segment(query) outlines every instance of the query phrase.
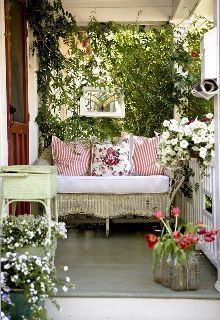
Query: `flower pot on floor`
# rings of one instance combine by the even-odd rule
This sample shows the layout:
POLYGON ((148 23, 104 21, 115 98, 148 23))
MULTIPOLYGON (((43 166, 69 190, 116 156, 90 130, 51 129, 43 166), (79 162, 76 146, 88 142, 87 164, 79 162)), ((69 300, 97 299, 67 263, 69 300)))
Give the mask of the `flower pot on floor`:
MULTIPOLYGON (((27 299, 24 294, 24 291, 21 289, 14 289, 10 291, 10 298, 12 303, 13 304, 8 306, 8 311, 11 317, 10 319, 13 320, 21 320, 23 316, 25 319, 29 319, 30 318, 32 313, 30 305, 27 301, 27 299)), ((42 309, 42 315, 41 319, 44 320, 48 319, 47 318, 45 312, 46 311, 42 309)))

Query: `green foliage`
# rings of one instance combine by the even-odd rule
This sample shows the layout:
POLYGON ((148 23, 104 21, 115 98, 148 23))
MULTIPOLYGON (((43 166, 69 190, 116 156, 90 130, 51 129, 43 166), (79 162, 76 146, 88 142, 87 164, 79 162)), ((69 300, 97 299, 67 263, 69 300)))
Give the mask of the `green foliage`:
POLYGON ((75 19, 69 13, 64 11, 60 0, 55 0, 52 4, 47 0, 34 1, 28 0, 27 9, 29 25, 33 30, 34 37, 33 48, 37 50, 39 68, 37 73, 40 102, 39 113, 36 120, 39 126, 45 145, 49 145, 53 134, 65 140, 69 140, 79 137, 97 136, 102 139, 119 135, 123 131, 128 131, 138 135, 153 136, 155 131, 159 131, 164 120, 172 118, 174 104, 191 118, 210 110, 210 103, 191 96, 189 88, 199 79, 200 69, 200 60, 199 55, 193 59, 190 51, 198 49, 201 34, 205 32, 205 28, 188 32, 186 38, 180 37, 174 43, 174 27, 170 24, 151 29, 141 28, 136 25, 124 25, 112 22, 104 23, 98 23, 93 17, 83 34, 77 27, 75 19), (123 92, 126 106, 126 114, 125 119, 97 118, 79 117, 79 102, 84 86, 107 87, 119 89, 123 92), (180 65, 184 71, 188 71, 187 78, 177 72, 173 68, 174 63, 180 65), (67 117, 60 117, 61 107, 67 112, 67 117), (186 40, 189 44, 189 49, 185 50, 184 45, 186 40), (183 103, 184 96, 188 100, 188 105, 183 103), (61 42, 66 49, 62 52, 61 42))

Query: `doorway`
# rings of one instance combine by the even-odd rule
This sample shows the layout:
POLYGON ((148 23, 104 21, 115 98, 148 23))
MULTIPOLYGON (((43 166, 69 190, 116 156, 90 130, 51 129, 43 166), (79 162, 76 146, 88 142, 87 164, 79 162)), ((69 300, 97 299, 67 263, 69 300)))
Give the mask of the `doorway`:
POLYGON ((5 0, 6 24, 6 71, 7 93, 7 123, 8 145, 8 164, 11 165, 28 164, 29 158, 28 140, 29 124, 27 93, 27 24, 25 14, 25 5, 24 1, 16 0, 11 0, 10 3, 5 0))
MULTIPOLYGON (((8 165, 24 165, 29 163, 29 125, 28 102, 28 97, 27 56, 27 31, 26 10, 25 1, 21 0, 5 0, 5 21, 6 61, 6 75, 7 97, 7 127, 8 149, 8 165)), ((16 214, 25 213, 29 213, 30 207, 29 203, 25 203, 17 203, 16 210, 16 214)))

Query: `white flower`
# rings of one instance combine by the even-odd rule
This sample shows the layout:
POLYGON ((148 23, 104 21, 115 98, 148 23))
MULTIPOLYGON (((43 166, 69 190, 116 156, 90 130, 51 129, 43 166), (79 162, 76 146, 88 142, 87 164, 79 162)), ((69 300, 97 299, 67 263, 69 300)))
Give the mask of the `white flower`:
POLYGON ((197 144, 201 143, 201 138, 198 136, 194 134, 193 133, 192 139, 195 144, 197 144))
POLYGON ((64 271, 68 271, 68 266, 64 266, 63 269, 64 271))
POLYGON ((202 146, 199 150, 199 156, 204 159, 206 157, 207 149, 203 147, 202 146))
POLYGON ((176 145, 178 141, 178 139, 176 138, 172 139, 171 139, 170 143, 173 145, 176 145))
POLYGON ((171 134, 167 131, 165 131, 166 132, 163 132, 161 137, 163 138, 161 139, 168 139, 170 135, 171 134))
POLYGON ((9 269, 11 266, 8 262, 4 267, 5 270, 9 269))
POLYGON ((192 133, 192 131, 190 127, 189 126, 185 126, 184 129, 184 133, 186 136, 190 136, 192 133))
POLYGON ((69 277, 65 277, 66 282, 69 283, 70 282, 70 278, 69 277))
POLYGON ((188 142, 186 140, 182 140, 180 143, 180 147, 185 149, 186 148, 188 147, 188 142))
POLYGON ((189 119, 187 117, 183 117, 180 122, 181 125, 183 125, 189 122, 189 119))
POLYGON ((64 292, 67 292, 68 291, 68 287, 66 287, 65 284, 62 288, 64 292))
POLYGON ((164 120, 163 125, 165 127, 169 127, 170 122, 168 120, 164 120))
POLYGON ((213 118, 213 114, 212 113, 208 113, 207 115, 206 113, 206 118, 211 119, 213 118))

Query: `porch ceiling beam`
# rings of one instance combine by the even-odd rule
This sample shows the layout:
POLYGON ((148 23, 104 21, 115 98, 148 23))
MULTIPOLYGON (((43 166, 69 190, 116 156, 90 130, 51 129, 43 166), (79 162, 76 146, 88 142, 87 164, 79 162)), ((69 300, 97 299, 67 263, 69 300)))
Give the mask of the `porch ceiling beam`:
POLYGON ((75 0, 62 0, 62 2, 64 9, 70 12, 75 16, 76 20, 79 24, 87 24, 90 20, 90 18, 93 14, 97 20, 97 21, 102 22, 112 21, 126 23, 133 23, 137 21, 138 23, 143 24, 162 24, 167 22, 172 14, 172 0, 120 0, 122 1, 114 0, 83 0, 79 1, 75 0))
POLYGON ((201 1, 202 0, 173 0, 173 13, 171 17, 171 20, 186 20, 190 18, 193 14, 201 1))

